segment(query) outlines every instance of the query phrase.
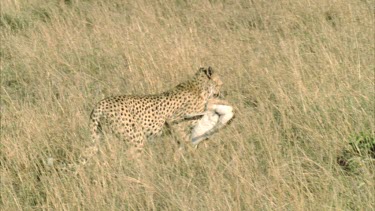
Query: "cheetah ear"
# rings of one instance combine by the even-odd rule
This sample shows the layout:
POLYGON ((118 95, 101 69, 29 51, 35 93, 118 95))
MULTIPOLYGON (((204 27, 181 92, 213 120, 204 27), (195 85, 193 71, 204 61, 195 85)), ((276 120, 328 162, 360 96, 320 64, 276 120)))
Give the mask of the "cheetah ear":
POLYGON ((208 67, 207 69, 205 68, 200 68, 200 70, 204 72, 209 79, 211 79, 211 78, 213 74, 213 72, 214 72, 212 67, 208 67))

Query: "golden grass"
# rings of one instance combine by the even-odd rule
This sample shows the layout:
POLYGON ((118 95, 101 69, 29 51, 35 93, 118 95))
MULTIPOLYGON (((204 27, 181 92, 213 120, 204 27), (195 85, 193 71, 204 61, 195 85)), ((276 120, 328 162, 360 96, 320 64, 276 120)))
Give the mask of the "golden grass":
POLYGON ((345 172, 335 160, 348 144, 351 135, 364 132, 374 135, 375 122, 374 71, 374 1, 292 1, 188 1, 180 0, 164 2, 128 1, 80 1, 76 0, 52 1, 33 0, 29 1, 3 0, 1 4, 0 30, 1 84, 1 146, 0 150, 1 188, 0 207, 5 210, 35 209, 64 210, 371 210, 375 209, 375 162, 365 162, 358 173, 345 172), (228 100, 235 106, 236 119, 195 152, 185 152, 184 158, 176 163, 173 158, 175 149, 170 136, 163 136, 146 146, 147 155, 141 168, 125 159, 123 142, 111 139, 102 145, 101 153, 75 175, 70 172, 58 171, 43 164, 49 157, 72 163, 89 142, 88 117, 95 102, 109 95, 156 93, 170 88, 192 75, 199 67, 212 65, 221 74, 228 100))

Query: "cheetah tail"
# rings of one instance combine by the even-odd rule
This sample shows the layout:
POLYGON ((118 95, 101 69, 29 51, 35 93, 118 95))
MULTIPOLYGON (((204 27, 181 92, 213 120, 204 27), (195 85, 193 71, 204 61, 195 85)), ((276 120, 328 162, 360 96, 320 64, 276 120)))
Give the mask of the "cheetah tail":
POLYGON ((89 128, 91 132, 91 140, 92 142, 89 147, 86 148, 81 154, 78 162, 76 165, 77 168, 82 165, 85 165, 88 160, 98 152, 98 144, 99 144, 102 132, 101 124, 100 123, 100 119, 102 115, 102 112, 98 109, 96 108, 91 112, 90 117, 89 128))
POLYGON ((102 112, 101 111, 97 109, 93 109, 92 113, 91 111, 89 127, 91 131, 91 139, 94 144, 100 143, 99 142, 102 131, 102 128, 100 122, 100 117, 102 116, 102 112))

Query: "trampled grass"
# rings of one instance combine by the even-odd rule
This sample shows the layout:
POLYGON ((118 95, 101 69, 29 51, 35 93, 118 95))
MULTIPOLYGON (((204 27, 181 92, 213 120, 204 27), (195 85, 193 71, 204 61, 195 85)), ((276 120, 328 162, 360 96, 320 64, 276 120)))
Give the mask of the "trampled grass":
POLYGON ((370 156, 358 157, 356 172, 343 167, 337 160, 349 145, 352 137, 364 133, 373 138, 375 125, 374 1, 292 1, 150 1, 101 1, 55 0, 46 2, 41 0, 21 1, 2 0, 1 5, 0 27, 1 89, 1 130, 0 165, 1 172, 0 207, 4 210, 189 210, 375 210, 375 162, 370 156), (111 138, 102 144, 101 152, 75 174, 69 171, 60 171, 45 164, 50 157, 63 162, 74 162, 89 143, 88 117, 94 104, 101 99, 110 95, 156 93, 171 88, 193 74, 199 66, 213 66, 222 77, 227 100, 235 107, 236 117, 232 123, 208 140, 196 151, 186 151, 182 159, 175 161, 174 156, 176 148, 171 137, 165 135, 148 144, 141 168, 125 158, 123 142, 111 138))

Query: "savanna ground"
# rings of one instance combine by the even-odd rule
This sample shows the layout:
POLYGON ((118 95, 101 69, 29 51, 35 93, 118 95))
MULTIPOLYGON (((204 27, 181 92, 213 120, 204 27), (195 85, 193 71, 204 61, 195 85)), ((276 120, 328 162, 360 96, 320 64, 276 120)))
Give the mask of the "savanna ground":
POLYGON ((124 1, 32 0, 28 1, 2 0, 0 22, 1 48, 1 145, 0 149, 1 193, 0 210, 294 210, 375 210, 375 164, 370 152, 361 152, 353 142, 364 140, 374 141, 375 116, 374 63, 374 1, 358 0, 329 1, 324 0, 240 1, 124 1), (102 145, 101 152, 75 173, 45 165, 48 158, 63 162, 74 162, 89 143, 88 117, 94 104, 102 98, 113 95, 157 93, 170 88, 191 76, 199 67, 212 65, 222 77, 227 100, 235 106, 236 118, 232 123, 203 144, 195 151, 186 151, 181 159, 174 161, 176 146, 168 133, 147 145, 142 169, 124 157, 124 143, 115 139, 107 139, 102 145))

